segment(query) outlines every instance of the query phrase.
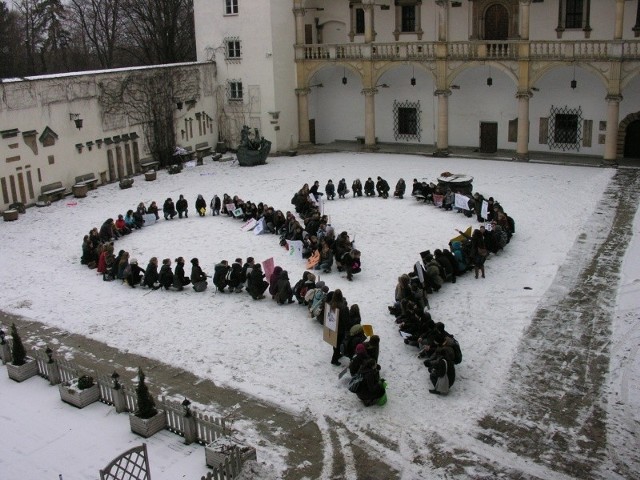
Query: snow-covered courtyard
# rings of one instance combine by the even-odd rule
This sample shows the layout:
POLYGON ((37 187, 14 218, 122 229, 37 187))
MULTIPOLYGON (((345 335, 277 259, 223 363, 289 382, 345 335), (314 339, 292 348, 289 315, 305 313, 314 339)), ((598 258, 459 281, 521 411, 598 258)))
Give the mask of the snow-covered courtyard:
MULTIPOLYGON (((31 208, 17 221, 0 225, 1 269, 0 309, 72 333, 84 335, 118 349, 159 360, 317 422, 323 436, 324 461, 321 479, 333 479, 331 440, 334 422, 347 426, 372 453, 398 472, 398 478, 486 478, 473 462, 481 457, 524 474, 526 478, 581 478, 564 468, 554 469, 552 462, 506 452, 479 440, 480 420, 509 407, 513 366, 530 358, 520 355, 523 339, 540 309, 563 295, 558 273, 569 264, 580 271, 599 251, 600 232, 609 231, 616 207, 605 193, 617 171, 610 169, 402 155, 343 153, 270 158, 266 166, 244 168, 232 163, 207 162, 172 176, 161 170, 153 183, 136 176, 133 188, 121 191, 115 183, 91 191, 86 199, 68 197, 45 208, 31 208), (198 218, 193 206, 198 193, 207 198, 225 193, 293 212, 292 195, 305 183, 360 179, 385 177, 392 188, 401 176, 408 184, 405 199, 347 198, 324 202, 324 208, 337 232, 347 231, 362 254, 363 271, 350 282, 337 271, 319 277, 332 289, 341 288, 349 304, 359 304, 363 323, 370 324, 381 338, 380 371, 388 383, 388 404, 366 408, 347 389, 348 377, 338 380, 340 369, 330 364, 332 349, 322 339, 322 327, 308 317, 306 308, 297 304, 279 306, 271 300, 254 301, 247 293, 215 294, 211 284, 203 294, 188 288, 181 293, 128 288, 119 281, 108 282, 80 263, 82 237, 106 219, 155 200, 161 206, 165 199, 183 194, 190 204, 189 218, 158 222, 117 241, 115 250, 126 249, 144 268, 149 258, 198 258, 204 271, 211 275, 216 262, 252 256, 259 262, 273 257, 295 283, 305 270, 305 262, 288 254, 275 235, 257 235, 239 230, 242 222, 223 216, 198 218), (405 345, 386 307, 392 303, 398 275, 409 272, 423 250, 445 248, 457 231, 479 224, 473 219, 418 202, 409 195, 413 178, 433 182, 444 171, 474 176, 473 190, 495 198, 516 221, 516 233, 507 248, 486 262, 486 279, 475 279, 471 272, 429 297, 432 316, 460 341, 464 358, 449 396, 429 396, 430 380, 415 347, 405 345), (435 462, 429 445, 438 439, 441 450, 471 452, 457 470, 435 462)), ((0 386, 1 430, 0 478, 85 478, 135 441, 124 422, 121 435, 108 432, 89 450, 74 447, 88 440, 75 429, 62 435, 65 426, 73 421, 60 411, 72 408, 58 401, 52 414, 63 426, 38 430, 29 409, 11 402, 19 390, 38 397, 46 388, 2 382, 0 386), (12 447, 15 430, 23 428, 50 447, 32 450, 12 447), (51 445, 63 442, 68 453, 63 462, 55 465, 51 445)), ((606 411, 607 450, 633 451, 638 441, 638 356, 639 336, 636 326, 640 311, 639 220, 631 218, 630 242, 618 277, 602 279, 618 292, 608 309, 610 329, 591 332, 603 337, 610 364, 601 398, 592 400, 606 411)), ((180 444, 180 449, 158 446, 153 478, 190 478, 205 474, 204 455, 180 444), (180 477, 168 457, 190 457, 180 477), (201 459, 201 470, 192 461, 193 456, 201 459)), ((277 479, 292 469, 281 447, 262 441, 249 424, 245 440, 257 446, 259 463, 277 479)), ((76 415, 100 437, 100 425, 113 423, 113 411, 99 404, 76 415)), ((605 450, 598 476, 625 479, 624 471, 611 466, 620 461, 633 469, 639 460, 612 459, 605 450)), ((344 478, 355 478, 362 470, 348 453, 352 439, 340 437, 344 478)), ((567 378, 554 389, 572 391, 573 379, 567 378)), ((554 436, 554 423, 534 426, 554 436)), ((74 358, 74 349, 57 350, 59 357, 74 358)), ((133 369, 125 380, 134 380, 133 369)))

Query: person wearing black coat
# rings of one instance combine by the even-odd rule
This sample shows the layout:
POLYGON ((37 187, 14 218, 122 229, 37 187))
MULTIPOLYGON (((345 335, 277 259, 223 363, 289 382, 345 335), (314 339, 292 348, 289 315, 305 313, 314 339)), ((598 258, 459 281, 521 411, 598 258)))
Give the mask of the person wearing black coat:
POLYGON ((365 195, 369 197, 371 196, 375 196, 375 184, 373 180, 372 180, 370 176, 365 182, 364 187, 364 191, 365 195))
POLYGON ((237 258, 231 266, 228 275, 228 282, 229 291, 239 293, 242 291, 244 283, 247 277, 243 275, 243 267, 241 258, 237 258))
POLYGON ((361 197, 363 194, 363 187, 361 181, 357 177, 352 184, 352 188, 353 196, 356 197, 361 197))
POLYGON ((165 290, 169 290, 169 289, 173 284, 173 273, 171 269, 171 259, 167 258, 163 260, 159 275, 159 280, 160 286, 165 288, 165 290))
POLYGON ((342 267, 347 274, 347 280, 352 281, 353 277, 353 274, 361 272, 361 256, 360 251, 356 249, 352 249, 342 255, 341 262, 342 267))
POLYGON ((206 280, 206 274, 202 270, 199 264, 199 260, 197 258, 193 258, 191 261, 192 266, 190 280, 193 285, 193 289, 198 292, 202 292, 206 289, 208 284, 206 280))
POLYGON ((216 195, 215 194, 210 203, 211 213, 212 211, 212 216, 220 215, 221 207, 221 202, 220 198, 216 195))
POLYGON ((155 290, 161 287, 158 283, 159 279, 158 268, 158 262, 157 257, 152 257, 149 262, 145 271, 144 280, 143 286, 146 286, 155 290))
POLYGON ((188 203, 186 199, 185 199, 183 195, 179 195, 179 199, 176 203, 176 209, 180 218, 183 218, 182 217, 184 213, 185 218, 188 218, 188 203))
POLYGON ((264 299, 264 293, 269 286, 269 284, 264 278, 265 276, 262 270, 261 264, 256 263, 253 267, 249 276, 248 281, 247 290, 254 300, 264 299))
POLYGON ((325 188, 325 192, 328 200, 334 200, 335 196, 335 186, 332 181, 331 178, 326 185, 325 188))
POLYGON ((367 350, 365 345, 360 343, 355 348, 355 354, 352 358, 349 365, 349 371, 352 376, 356 375, 359 371, 365 361, 371 358, 367 350))
POLYGON ((216 287, 219 292, 223 293, 225 288, 228 285, 227 276, 230 270, 230 267, 227 260, 222 260, 220 263, 216 264, 214 270, 213 283, 216 287))
POLYGON ((337 190, 339 198, 345 198, 345 195, 350 192, 349 191, 347 187, 346 181, 343 177, 339 182, 338 185, 337 190))
POLYGON ((141 282, 143 274, 145 273, 145 270, 140 267, 138 263, 137 259, 134 258, 129 261, 129 273, 126 279, 128 285, 133 288, 141 282))
POLYGON ((198 214, 202 217, 204 217, 206 213, 206 202, 202 195, 198 195, 198 196, 195 202, 195 207, 198 214))
POLYGON ((331 360, 331 364, 339 366, 341 365, 339 359, 343 356, 340 350, 340 346, 344 339, 344 338, 348 331, 348 326, 350 325, 349 308, 340 288, 335 290, 327 295, 327 301, 332 311, 338 309, 337 345, 333 348, 333 355, 331 360))
POLYGON ((403 199, 406 189, 406 184, 404 180, 405 179, 400 178, 397 183, 395 188, 394 195, 394 196, 400 198, 398 199, 403 199))
POLYGON ((167 198, 164 203, 163 206, 163 212, 164 218, 165 220, 172 219, 177 215, 177 214, 173 200, 171 198, 167 198))
POLYGON ((435 260, 441 265, 444 272, 443 278, 450 281, 452 283, 456 283, 456 269, 447 256, 440 250, 436 249, 434 252, 435 260))
POLYGON ((191 283, 190 279, 185 276, 184 268, 185 262, 184 257, 179 257, 175 260, 176 264, 174 272, 173 285, 178 291, 182 291, 187 284, 191 283))
POLYGON ((293 296, 293 290, 290 283, 287 270, 283 270, 280 275, 278 279, 277 286, 277 290, 275 298, 278 304, 282 305, 294 303, 293 296))
POLYGON ((375 362, 372 358, 370 358, 364 361, 358 373, 362 375, 363 379, 356 393, 365 406, 371 406, 381 401, 386 394, 384 382, 381 378, 375 362))
POLYGON ((385 199, 388 198, 389 194, 390 187, 387 181, 379 176, 377 178, 376 186, 376 190, 379 196, 385 199))

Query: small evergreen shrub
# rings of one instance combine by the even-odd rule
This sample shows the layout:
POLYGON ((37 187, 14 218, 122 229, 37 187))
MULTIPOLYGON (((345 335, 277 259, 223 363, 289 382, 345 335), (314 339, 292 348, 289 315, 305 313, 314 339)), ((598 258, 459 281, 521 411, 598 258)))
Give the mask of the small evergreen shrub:
POLYGON ((138 373, 139 381, 136 388, 137 402, 138 407, 135 413, 136 416, 143 419, 148 419, 154 417, 158 412, 155 406, 155 403, 151 395, 145 382, 145 374, 140 367, 138 373))
POLYGON ((78 378, 77 386, 79 390, 83 390, 87 389, 91 387, 95 384, 94 381, 93 377, 88 375, 84 375, 78 378))
POLYGON ((13 339, 12 352, 12 364, 15 366, 20 366, 26 364, 26 351, 21 339, 17 331, 15 323, 11 327, 11 334, 13 339))

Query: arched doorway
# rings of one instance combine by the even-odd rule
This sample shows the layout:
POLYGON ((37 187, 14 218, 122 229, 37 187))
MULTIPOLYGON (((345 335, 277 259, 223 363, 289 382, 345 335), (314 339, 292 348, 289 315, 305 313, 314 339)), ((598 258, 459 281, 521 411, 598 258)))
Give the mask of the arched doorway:
POLYGON ((508 39, 509 33, 509 15, 507 10, 502 4, 493 4, 486 9, 484 19, 484 28, 485 40, 498 40, 500 41, 508 39))
POLYGON ((640 119, 636 119, 627 125, 626 130, 624 142, 624 158, 633 158, 640 159, 640 119))

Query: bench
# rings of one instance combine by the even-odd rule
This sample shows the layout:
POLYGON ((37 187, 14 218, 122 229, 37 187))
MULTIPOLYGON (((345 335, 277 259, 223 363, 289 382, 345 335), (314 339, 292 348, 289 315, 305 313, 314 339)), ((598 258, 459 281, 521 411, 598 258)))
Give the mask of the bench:
POLYGON ((38 199, 39 201, 50 202, 56 200, 62 199, 66 194, 66 188, 63 186, 61 181, 57 181, 50 184, 45 185, 41 187, 41 194, 38 199))
POLYGON ((145 173, 149 170, 156 170, 159 164, 159 162, 152 159, 144 159, 140 161, 139 165, 143 173, 145 173))
POLYGON ((90 173, 82 175, 75 177, 75 185, 85 185, 91 190, 96 189, 97 187, 98 178, 96 178, 94 173, 90 173))
POLYGON ((211 154, 212 147, 209 146, 208 142, 204 142, 202 143, 196 144, 196 148, 195 146, 196 151, 197 165, 202 165, 203 163, 203 158, 211 154))

